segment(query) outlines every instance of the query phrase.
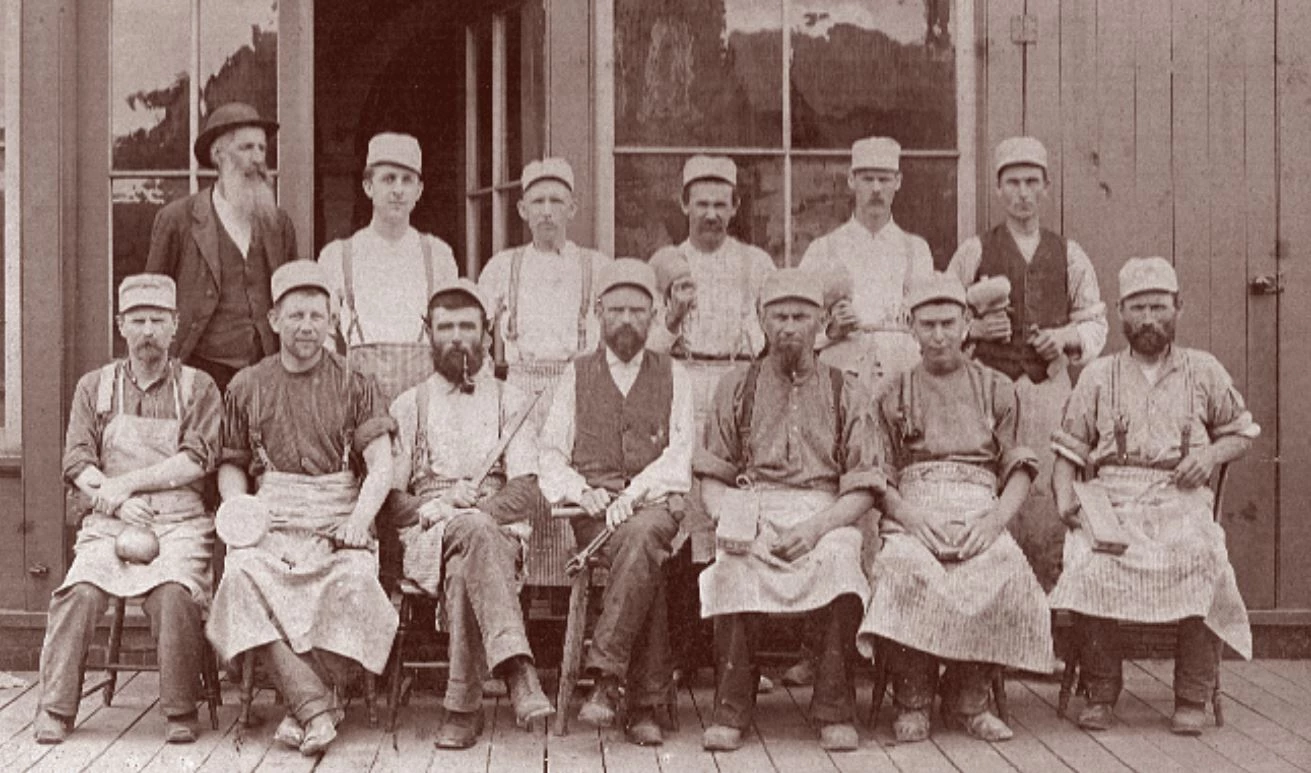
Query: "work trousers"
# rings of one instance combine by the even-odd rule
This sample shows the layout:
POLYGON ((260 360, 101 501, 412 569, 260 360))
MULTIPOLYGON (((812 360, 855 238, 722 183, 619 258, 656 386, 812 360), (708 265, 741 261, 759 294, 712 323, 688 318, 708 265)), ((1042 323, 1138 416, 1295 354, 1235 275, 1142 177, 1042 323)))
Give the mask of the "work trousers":
MULTIPOLYGON (((1079 658, 1081 681, 1087 687, 1089 702, 1115 704, 1122 687, 1122 643, 1118 620, 1074 613, 1074 636, 1080 648, 1079 658)), ((1176 699, 1194 703, 1206 703, 1211 697, 1217 680, 1222 642, 1205 624, 1201 617, 1189 617, 1178 622, 1175 648, 1174 689, 1176 699)))
MULTIPOLYGON (((849 723, 855 720, 855 692, 853 672, 856 633, 862 618, 862 605, 857 595, 845 594, 806 616, 819 633, 811 711, 812 718, 819 724, 849 723)), ((717 675, 712 724, 745 729, 752 723, 760 670, 753 657, 759 643, 760 631, 766 615, 762 613, 735 613, 714 617, 717 675)))
MULTIPOLYGON (((51 713, 70 718, 75 717, 80 700, 86 655, 93 641, 97 623, 106 612, 111 595, 91 583, 78 583, 54 593, 49 610, 47 628, 40 660, 41 708, 51 713)), ((150 620, 152 636, 156 642, 159 668, 160 707, 164 715, 170 717, 195 713, 200 691, 199 678, 205 645, 200 608, 185 585, 171 582, 156 587, 143 597, 143 608, 150 620)))
MULTIPOLYGON (((600 554, 600 561, 609 568, 608 583, 602 595, 602 610, 595 627, 585 667, 589 673, 627 679, 626 699, 629 707, 654 706, 666 703, 672 676, 672 662, 668 632, 666 586, 663 568, 679 525, 665 505, 639 507, 630 519, 619 526, 600 554)), ((605 528, 603 519, 582 517, 571 519, 578 545, 586 545, 605 528)))
POLYGON ((503 531, 493 518, 480 510, 458 514, 446 524, 443 539, 443 602, 449 639, 449 675, 444 705, 448 711, 470 712, 481 708, 483 682, 489 669, 494 673, 503 664, 517 656, 532 658, 520 604, 516 579, 519 541, 503 531))
POLYGON ((939 684, 939 665, 946 665, 941 679, 944 706, 949 710, 967 716, 973 716, 988 709, 990 700, 990 685, 1000 666, 988 663, 941 659, 931 654, 889 641, 886 651, 889 662, 888 667, 892 680, 894 700, 898 712, 931 709, 939 684))
POLYGON ((272 676, 279 692, 287 704, 288 712, 303 726, 315 717, 336 708, 332 685, 344 685, 359 672, 360 665, 349 658, 327 651, 315 650, 302 654, 296 653, 284 639, 249 650, 247 654, 259 653, 272 676))

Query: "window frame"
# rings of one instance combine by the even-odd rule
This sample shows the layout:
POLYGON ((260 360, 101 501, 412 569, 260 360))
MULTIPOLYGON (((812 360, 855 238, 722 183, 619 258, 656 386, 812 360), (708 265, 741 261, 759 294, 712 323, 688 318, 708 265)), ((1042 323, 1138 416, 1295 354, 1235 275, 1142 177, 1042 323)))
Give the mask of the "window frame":
POLYGON ((4 132, 0 139, 0 153, 4 153, 4 283, 5 287, 3 353, 5 359, 3 421, 0 425, 0 458, 21 456, 22 435, 22 301, 20 260, 21 252, 21 177, 20 122, 21 116, 20 97, 21 85, 20 54, 22 25, 21 2, 17 0, 0 0, 0 13, 4 14, 0 32, 4 37, 3 64, 4 94, 4 132))
MULTIPOLYGON (((607 254, 615 254, 615 201, 616 189, 615 166, 616 156, 686 156, 698 153, 759 158, 779 158, 783 160, 784 265, 796 266, 802 257, 794 252, 792 159, 849 159, 850 149, 798 149, 792 147, 791 94, 789 83, 792 45, 791 0, 780 0, 782 15, 782 132, 781 147, 679 146, 617 146, 615 139, 615 0, 594 0, 593 28, 595 123, 593 128, 596 139, 594 165, 596 171, 595 224, 598 248, 607 254)), ((955 158, 957 165, 956 209, 958 242, 976 231, 977 189, 976 174, 976 98, 980 89, 976 71, 975 0, 951 0, 956 30, 954 34, 956 91, 956 149, 902 150, 903 158, 955 158)))

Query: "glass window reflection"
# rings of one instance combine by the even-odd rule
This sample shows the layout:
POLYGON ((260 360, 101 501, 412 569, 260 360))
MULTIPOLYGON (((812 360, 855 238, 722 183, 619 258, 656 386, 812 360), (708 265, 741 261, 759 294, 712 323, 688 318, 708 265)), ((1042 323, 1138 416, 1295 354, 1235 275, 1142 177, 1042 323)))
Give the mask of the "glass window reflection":
POLYGON ((189 3, 161 3, 154 0, 114 0, 111 12, 112 36, 110 114, 113 169, 129 170, 187 169, 190 150, 189 46, 159 46, 160 40, 187 41, 192 39, 189 3))
MULTIPOLYGON (((111 185, 113 277, 112 287, 118 287, 123 278, 141 272, 144 268, 149 249, 151 232, 155 216, 164 205, 188 194, 188 180, 184 178, 149 178, 116 178, 111 185)), ((122 356, 124 352, 122 339, 117 334, 114 338, 115 356, 122 356)))
POLYGON ((615 0, 615 136, 618 145, 768 147, 782 144, 782 0, 615 0))
MULTIPOLYGON (((277 0, 203 0, 200 4, 200 54, 201 122, 214 109, 229 102, 240 101, 252 105, 261 116, 273 117, 277 116, 277 51, 278 47, 277 0)), ((271 169, 277 166, 277 144, 270 141, 267 163, 271 169)))

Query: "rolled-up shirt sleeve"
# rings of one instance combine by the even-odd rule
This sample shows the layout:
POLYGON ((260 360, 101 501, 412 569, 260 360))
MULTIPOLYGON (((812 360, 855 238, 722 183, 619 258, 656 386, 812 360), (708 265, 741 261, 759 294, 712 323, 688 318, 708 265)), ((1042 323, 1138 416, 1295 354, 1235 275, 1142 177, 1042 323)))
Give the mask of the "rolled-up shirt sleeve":
POLYGON ((1021 471, 1027 472, 1032 480, 1038 476, 1038 458, 1034 450, 1020 444, 1018 437, 1018 424, 1017 401, 1013 383, 1000 376, 996 376, 997 385, 993 392, 993 412, 995 424, 994 435, 999 448, 998 471, 998 478, 1003 487, 1012 474, 1021 471))
POLYGON ((212 378, 202 371, 196 370, 190 398, 183 396, 183 414, 180 420, 179 451, 183 453, 207 473, 216 468, 221 461, 222 428, 224 409, 222 396, 212 378))
POLYGON ((1111 360, 1103 359, 1091 364, 1083 373, 1063 408, 1060 425, 1052 432, 1051 447, 1054 452, 1074 464, 1081 466, 1088 463, 1099 441, 1099 433, 1097 427, 1097 404, 1099 385, 1103 380, 1103 375, 1111 360))
POLYGON ((1090 362, 1100 355, 1106 343, 1108 332, 1105 303, 1101 297, 1095 270, 1089 257, 1077 242, 1070 239, 1067 243, 1067 284, 1069 296, 1070 322, 1066 327, 1073 328, 1080 343, 1080 351, 1070 359, 1072 365, 1082 365, 1090 362))
POLYGON ((1261 429, 1246 406, 1243 398, 1234 385, 1231 377, 1221 363, 1211 355, 1203 355, 1204 382, 1207 398, 1207 429, 1212 441, 1228 436, 1235 436, 1255 439, 1260 435, 1261 429))
POLYGON ((369 444, 380 437, 392 435, 397 431, 397 422, 388 412, 388 407, 376 382, 373 377, 352 371, 352 392, 354 396, 353 408, 355 429, 353 439, 353 450, 361 454, 369 444))
POLYGON ((587 486, 584 477, 571 467, 574 433, 576 380, 574 367, 567 367, 561 375, 555 387, 552 402, 538 438, 538 456, 539 484, 543 495, 552 504, 567 502, 577 503, 587 486))
POLYGON ((66 434, 62 464, 63 479, 71 485, 87 467, 100 467, 100 440, 102 429, 95 410, 95 401, 98 390, 101 371, 97 369, 81 376, 75 389, 66 434))
POLYGON ((881 465, 884 454, 880 437, 869 408, 871 401, 868 394, 851 376, 847 376, 842 393, 844 426, 843 448, 844 458, 837 460, 842 467, 838 482, 838 496, 864 489, 878 496, 887 489, 887 481, 881 465))
POLYGON ((238 373, 230 383, 223 399, 222 442, 219 463, 237 466, 244 470, 249 470, 253 459, 253 451, 250 444, 248 411, 251 403, 251 390, 258 387, 245 373, 238 373))

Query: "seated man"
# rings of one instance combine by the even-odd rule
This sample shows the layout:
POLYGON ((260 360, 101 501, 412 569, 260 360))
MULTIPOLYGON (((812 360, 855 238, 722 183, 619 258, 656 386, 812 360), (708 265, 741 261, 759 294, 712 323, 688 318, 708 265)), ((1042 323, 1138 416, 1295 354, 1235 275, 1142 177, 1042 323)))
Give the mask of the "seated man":
POLYGON ((334 738, 337 714, 330 684, 342 684, 357 663, 376 675, 383 672, 398 623, 397 614, 380 584, 371 525, 392 483, 391 433, 395 427, 372 380, 350 370, 344 359, 322 347, 332 322, 329 288, 322 269, 313 261, 295 260, 279 268, 271 279, 273 303, 269 321, 280 336, 280 352, 236 373, 226 394, 219 490, 223 501, 248 492, 253 478, 256 496, 269 512, 270 530, 256 546, 229 551, 206 631, 223 661, 247 652, 261 654, 290 710, 275 737, 306 755, 321 753, 334 738), (362 463, 367 472, 362 483, 356 473, 362 463))
POLYGON ((888 657, 897 714, 893 729, 898 743, 927 739, 940 659, 946 664, 944 717, 960 722, 970 734, 990 742, 1010 739, 1012 731, 988 710, 991 680, 1001 666, 1043 671, 1050 669, 1052 646, 1050 616, 1042 589, 1007 527, 1024 501, 1038 466, 1035 454, 1016 441, 1016 402, 1013 383, 1000 373, 967 358, 961 348, 968 325, 965 288, 956 277, 937 273, 912 281, 908 297, 912 330, 922 354, 919 365, 890 379, 874 402, 874 415, 892 472, 881 527, 884 543, 871 569, 871 598, 857 641, 863 655, 874 657, 876 636, 890 641, 878 654, 888 657))
POLYGON ((1173 732, 1198 735, 1205 720, 1204 706, 1216 683, 1221 640, 1247 659, 1253 654, 1249 621, 1226 550, 1224 530, 1212 518, 1213 495, 1208 486, 1213 469, 1243 455, 1260 431, 1224 368, 1211 354, 1173 345, 1181 304, 1176 272, 1163 258, 1131 258, 1120 271, 1119 310, 1129 349, 1096 360, 1083 372, 1052 441, 1058 458, 1053 473, 1054 496, 1069 530, 1065 545, 1063 573, 1049 600, 1052 608, 1072 610, 1081 674, 1090 701, 1077 718, 1081 727, 1096 730, 1109 728, 1122 682, 1118 621, 1147 623, 1179 621, 1175 658, 1173 732), (1093 485, 1104 490, 1129 544, 1120 556, 1095 550, 1074 492, 1074 481, 1078 468, 1094 471, 1093 485))
POLYGON ((672 674, 663 566, 678 530, 679 500, 689 489, 695 435, 691 386, 684 370, 667 356, 644 348, 657 294, 654 270, 641 260, 618 259, 598 272, 598 306, 604 346, 580 358, 560 378, 540 438, 541 488, 549 502, 578 504, 588 515, 572 519, 577 544, 586 546, 606 528, 614 533, 599 556, 611 569, 584 669, 596 678, 595 687, 579 713, 580 721, 606 727, 614 721, 621 680, 627 679, 628 740, 643 746, 664 741, 656 710, 667 703, 672 674))
POLYGON ((165 736, 169 743, 193 742, 203 643, 202 612, 210 597, 213 523, 200 502, 203 477, 218 459, 222 399, 211 377, 170 358, 167 353, 177 327, 175 282, 165 275, 144 274, 125 278, 119 287, 119 330, 127 344, 129 356, 84 375, 77 384, 67 432, 63 465, 64 478, 92 500, 94 510, 82 522, 75 547, 75 557, 62 585, 53 593, 40 663, 40 703, 33 730, 38 744, 60 744, 71 729, 81 697, 84 660, 110 596, 142 597, 156 643, 160 675, 160 707, 166 719, 165 736), (132 533, 158 549, 133 556, 115 550, 119 536, 132 533))
POLYGON ((725 376, 719 383, 707 423, 705 445, 695 461, 708 511, 716 521, 720 545, 715 561, 700 576, 702 615, 714 618, 717 679, 713 713, 702 739, 706 750, 727 751, 740 748, 742 731, 752 722, 758 675, 753 656, 764 614, 809 613, 819 635, 812 716, 820 726, 820 745, 828 751, 851 750, 858 746, 852 666, 856 633, 868 589, 860 563, 862 536, 857 526, 885 485, 867 412, 868 397, 855 380, 816 360, 813 342, 824 324, 822 284, 818 274, 786 268, 771 274, 764 283, 758 309, 768 343, 767 354, 749 367, 725 376))
POLYGON ((450 669, 444 703, 445 719, 435 738, 438 748, 468 748, 476 743, 484 722, 482 686, 487 669, 506 680, 517 718, 522 723, 554 713, 539 684, 519 602, 521 557, 530 531, 529 515, 545 507, 536 480, 537 450, 531 427, 511 424, 531 403, 519 389, 496 380, 485 360, 485 344, 489 331, 489 308, 476 284, 460 278, 436 287, 427 314, 435 373, 418 386, 399 395, 389 410, 399 426, 393 485, 410 496, 405 510, 413 514, 401 530, 405 575, 430 594, 442 597, 449 640, 450 669), (497 450, 502 452, 491 471, 478 468, 497 450))

